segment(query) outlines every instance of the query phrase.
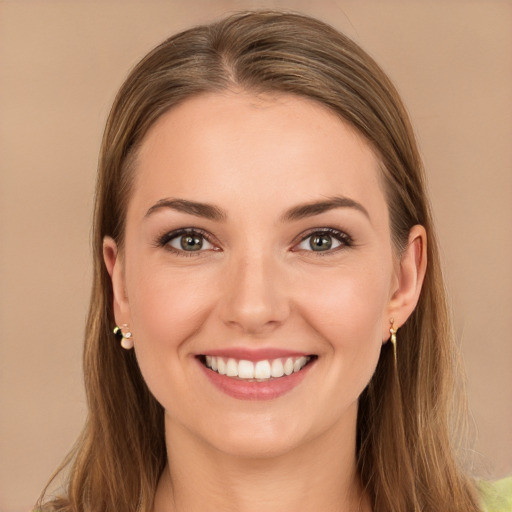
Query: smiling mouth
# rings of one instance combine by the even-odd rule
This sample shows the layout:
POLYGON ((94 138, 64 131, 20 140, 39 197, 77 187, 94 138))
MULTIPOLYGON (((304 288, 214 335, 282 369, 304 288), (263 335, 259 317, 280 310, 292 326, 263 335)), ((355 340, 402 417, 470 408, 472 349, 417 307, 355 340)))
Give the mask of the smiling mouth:
POLYGON ((211 370, 221 375, 235 379, 250 382, 264 382, 289 376, 302 370, 313 361, 317 359, 316 355, 267 359, 256 361, 251 361, 242 359, 226 358, 216 356, 202 355, 197 357, 201 363, 211 370))

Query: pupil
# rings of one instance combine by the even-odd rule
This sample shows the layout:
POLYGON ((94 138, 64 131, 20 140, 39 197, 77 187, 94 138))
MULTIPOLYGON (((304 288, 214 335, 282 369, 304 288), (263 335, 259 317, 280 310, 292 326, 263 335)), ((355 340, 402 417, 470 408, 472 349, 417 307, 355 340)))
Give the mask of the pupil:
POLYGON ((330 236, 326 235, 316 235, 311 238, 310 245, 313 251, 324 251, 330 249, 332 245, 332 240, 330 236))
POLYGON ((196 251, 201 249, 203 244, 202 245, 202 240, 200 237, 191 235, 183 235, 181 238, 181 245, 184 250, 191 251, 196 251))

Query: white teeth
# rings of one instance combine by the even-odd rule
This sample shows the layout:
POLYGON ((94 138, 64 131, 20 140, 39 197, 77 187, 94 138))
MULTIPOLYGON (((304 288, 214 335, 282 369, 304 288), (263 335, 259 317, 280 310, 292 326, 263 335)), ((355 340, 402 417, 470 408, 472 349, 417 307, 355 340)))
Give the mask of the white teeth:
POLYGON ((217 363, 218 369, 217 368, 218 373, 222 375, 226 375, 226 364, 222 358, 214 358, 217 359, 217 363))
POLYGON ((251 380, 255 379, 259 381, 288 376, 295 372, 299 371, 309 362, 311 358, 306 356, 296 357, 290 357, 283 359, 263 360, 256 362, 245 360, 238 360, 231 358, 226 360, 221 357, 213 356, 205 356, 205 362, 206 366, 222 375, 240 379, 251 380))
POLYGON ((254 377, 254 366, 253 362, 245 360, 240 360, 238 364, 238 374, 239 378, 246 379, 253 379, 254 377))
POLYGON ((271 368, 271 376, 275 378, 283 377, 284 373, 284 367, 281 359, 276 359, 272 361, 271 368))
POLYGON ((262 361, 258 361, 255 366, 254 377, 257 379, 267 379, 271 377, 271 368, 270 364, 268 360, 264 360, 262 361))
POLYGON ((296 372, 300 370, 306 363, 307 361, 305 357, 302 357, 294 361, 293 368, 294 372, 296 372))
POLYGON ((292 374, 293 372, 293 366, 294 366, 292 358, 288 358, 284 364, 284 372, 287 376, 292 374))
POLYGON ((226 369, 226 375, 230 377, 237 377, 238 375, 238 366, 237 361, 233 360, 235 359, 230 358, 227 362, 226 369))

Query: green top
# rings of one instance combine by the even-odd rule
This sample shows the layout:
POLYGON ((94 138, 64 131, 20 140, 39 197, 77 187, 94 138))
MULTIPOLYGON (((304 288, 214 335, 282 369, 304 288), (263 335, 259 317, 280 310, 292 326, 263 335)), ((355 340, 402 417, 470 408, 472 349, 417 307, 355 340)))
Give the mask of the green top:
POLYGON ((485 482, 483 481, 479 483, 479 488, 482 500, 482 512, 512 512, 512 477, 508 477, 496 482, 485 482))

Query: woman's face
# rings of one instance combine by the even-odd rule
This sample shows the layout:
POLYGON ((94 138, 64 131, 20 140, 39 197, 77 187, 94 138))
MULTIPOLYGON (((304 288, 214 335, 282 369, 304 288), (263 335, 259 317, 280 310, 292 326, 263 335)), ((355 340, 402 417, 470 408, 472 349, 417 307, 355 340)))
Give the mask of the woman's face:
POLYGON ((130 325, 140 369, 152 393, 165 409, 167 430, 189 434, 228 454, 277 454, 334 432, 354 438, 358 397, 374 373, 383 341, 387 340, 400 282, 391 242, 388 213, 377 159, 369 146, 354 130, 320 105, 300 97, 226 92, 191 98, 163 116, 146 135, 136 162, 136 174, 127 212, 125 245, 122 256, 117 258, 115 244, 108 238, 105 243, 106 259, 114 281, 116 321, 130 325))

